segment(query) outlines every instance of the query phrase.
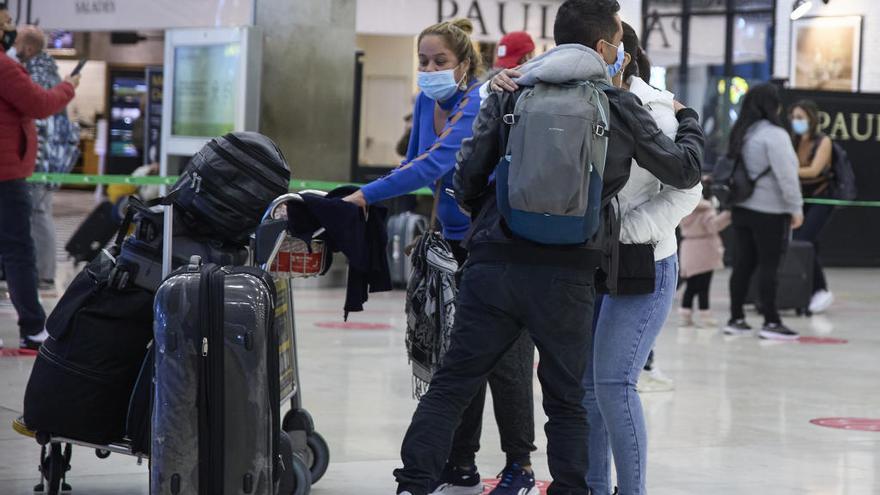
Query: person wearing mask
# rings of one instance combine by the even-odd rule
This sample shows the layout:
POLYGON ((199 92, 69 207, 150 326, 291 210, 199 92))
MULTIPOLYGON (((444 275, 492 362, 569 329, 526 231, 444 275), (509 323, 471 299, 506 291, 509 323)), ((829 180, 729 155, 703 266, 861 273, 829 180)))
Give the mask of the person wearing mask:
MULTIPOLYGON (((49 184, 31 184, 33 212, 31 222, 31 230, 35 245, 40 290, 52 290, 55 286, 56 258, 56 229, 53 217, 53 186, 49 184)), ((35 83, 46 89, 50 89, 62 81, 56 64, 53 58, 45 52, 46 39, 44 33, 36 26, 25 26, 19 30, 15 46, 17 57, 25 67, 35 83)), ((54 170, 52 159, 59 159, 61 155, 53 147, 59 146, 59 140, 53 134, 69 129, 70 125, 66 112, 62 109, 58 114, 36 121, 38 143, 36 171, 45 173, 54 170)))
MULTIPOLYGON (((831 199, 830 174, 832 163, 833 148, 831 138, 819 131, 819 108, 813 101, 805 100, 795 103, 790 109, 789 114, 792 132, 792 141, 797 153, 799 163, 798 174, 801 184, 802 194, 807 198, 831 199)), ((819 248, 819 238, 824 228, 828 223, 835 207, 828 205, 809 204, 804 206, 804 224, 793 233, 793 239, 810 242, 814 247, 813 292, 809 308, 812 313, 821 313, 826 311, 834 301, 833 294, 829 291, 826 277, 818 254, 819 248)))
POLYGON ((23 66, 8 56, 5 52, 13 47, 18 32, 7 9, 0 9, 0 80, 4 82, 0 94, 0 253, 12 302, 17 312, 21 348, 37 349, 48 335, 45 329, 45 313, 39 301, 34 241, 31 236, 31 199, 28 185, 24 180, 34 172, 37 150, 37 139, 34 119, 45 118, 57 113, 73 99, 80 76, 68 76, 63 82, 47 90, 34 83, 23 66))
MULTIPOLYGON (((585 404, 590 427, 589 446, 590 459, 587 483, 593 495, 608 495, 612 492, 610 452, 613 456, 620 494, 644 494, 646 489, 647 433, 641 402, 636 387, 654 379, 650 373, 640 375, 672 307, 678 279, 677 243, 675 230, 682 219, 692 212, 701 199, 701 184, 685 190, 666 186, 634 159, 628 182, 616 196, 621 223, 621 266, 631 267, 618 282, 617 294, 597 297, 591 353, 593 364, 584 374, 585 404)), ((622 69, 612 79, 613 84, 637 96, 665 136, 673 140, 679 128, 674 109, 674 97, 671 93, 655 89, 642 79, 640 67, 650 67, 633 27, 623 22, 623 45, 626 49, 622 69)), ((655 390, 660 384, 647 384, 655 390)))
MULTIPOLYGON (((449 451, 454 430, 470 400, 507 349, 527 330, 541 354, 538 374, 543 390, 544 408, 550 420, 546 424, 548 461, 553 481, 547 493, 586 495, 589 458, 586 447, 589 430, 582 383, 586 366, 591 365, 590 340, 594 302, 594 275, 606 254, 598 242, 562 246, 531 243, 512 234, 503 221, 495 200, 495 186, 490 180, 506 150, 504 142, 511 137, 502 117, 513 112, 516 101, 522 93, 514 82, 513 93, 492 93, 479 112, 472 138, 463 143, 455 173, 455 193, 459 206, 477 216, 467 244, 471 254, 461 282, 451 346, 416 411, 401 448, 403 467, 395 471, 399 494, 425 495, 432 479, 441 472, 449 451)), ((610 87, 609 73, 617 74, 625 55, 619 47, 623 34, 616 0, 567 0, 560 5, 554 25, 556 47, 521 67, 523 87, 545 81, 556 84, 604 80, 611 114, 602 199, 607 223, 599 228, 609 229, 611 201, 627 182, 633 158, 668 185, 689 189, 699 183, 703 138, 695 112, 676 103, 678 126, 675 142, 662 133, 636 96, 610 87)))
POLYGON ((499 42, 497 48, 496 60, 494 66, 497 69, 512 69, 520 66, 524 64, 534 57, 535 51, 535 45, 531 35, 523 31, 507 33, 499 42))
MULTIPOLYGON (((418 38, 419 72, 418 80, 421 92, 417 98, 413 112, 413 125, 406 160, 403 165, 384 178, 369 184, 345 199, 362 207, 413 192, 425 186, 436 187, 434 194, 440 196, 438 214, 444 235, 461 267, 469 255, 461 243, 470 226, 470 218, 459 210, 451 193, 455 157, 463 140, 472 136, 473 124, 481 104, 478 79, 482 61, 470 37, 473 27, 470 21, 462 19, 437 24, 424 30, 418 38)), ((532 490, 535 483, 531 468, 530 452, 535 451, 532 384, 534 348, 527 336, 523 336, 509 350, 488 379, 496 405, 495 412, 507 465, 502 474, 503 483, 492 492, 498 495, 517 494, 519 489, 532 490)), ((478 495, 483 493, 482 481, 474 461, 479 445, 486 391, 485 376, 459 426, 443 472, 437 473, 434 493, 449 495, 478 495)))
POLYGON ((730 280, 730 318, 723 331, 730 336, 751 333, 752 329, 745 320, 744 305, 752 276, 756 271, 759 283, 759 300, 765 321, 759 333, 760 338, 775 340, 796 340, 799 334, 783 324, 777 309, 778 270, 793 229, 800 228, 804 219, 802 212, 803 204, 798 177, 799 162, 788 133, 780 124, 782 107, 777 88, 771 84, 760 84, 752 88, 745 96, 740 114, 731 131, 728 150, 729 159, 741 158, 749 175, 756 183, 751 197, 732 208, 732 226, 734 233, 734 265, 730 280))

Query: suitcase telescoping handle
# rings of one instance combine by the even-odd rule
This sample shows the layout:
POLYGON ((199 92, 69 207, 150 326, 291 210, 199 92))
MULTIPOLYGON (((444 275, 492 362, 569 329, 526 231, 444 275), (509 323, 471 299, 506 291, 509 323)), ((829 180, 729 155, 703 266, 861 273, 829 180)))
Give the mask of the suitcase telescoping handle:
POLYGON ((162 280, 166 279, 170 274, 172 270, 172 258, 173 248, 172 244, 173 240, 173 202, 170 202, 163 207, 164 212, 163 231, 162 271, 162 280))

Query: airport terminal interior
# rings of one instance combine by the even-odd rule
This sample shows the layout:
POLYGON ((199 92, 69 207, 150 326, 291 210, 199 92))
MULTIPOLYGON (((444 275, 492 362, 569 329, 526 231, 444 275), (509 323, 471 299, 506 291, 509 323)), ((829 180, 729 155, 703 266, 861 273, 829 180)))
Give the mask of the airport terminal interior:
POLYGON ((0 495, 309 495, 555 495, 880 495, 880 69, 880 1, 861 0, 0 0, 0 495), (492 369, 475 461, 445 443, 456 425, 473 426, 475 418, 454 414, 485 370, 492 369), (503 332, 526 321, 545 354, 499 344, 503 332), (513 451, 529 409, 535 413, 532 460, 513 451), (596 418, 609 433, 607 475, 596 467, 596 418), (551 107, 543 88, 565 96, 595 88, 590 97, 551 107), (570 132, 571 113, 584 107, 593 121, 570 132), (572 310, 594 306, 594 285, 608 290, 597 313, 572 310), (539 157, 546 173, 523 172, 524 157, 539 157), (523 102, 495 95, 515 90, 523 102), (521 399, 531 384, 533 404, 521 399))

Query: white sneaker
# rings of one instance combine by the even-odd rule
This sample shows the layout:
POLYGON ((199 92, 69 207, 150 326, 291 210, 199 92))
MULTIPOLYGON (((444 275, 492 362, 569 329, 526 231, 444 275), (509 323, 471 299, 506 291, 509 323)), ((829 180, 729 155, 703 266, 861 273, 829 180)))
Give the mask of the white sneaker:
POLYGON ((680 318, 679 327, 685 328, 694 326, 693 313, 692 309, 683 308, 679 308, 679 314, 680 318))
POLYGON ((721 324, 712 314, 711 310, 701 310, 699 313, 699 328, 717 328, 721 324))
POLYGON ((674 381, 659 370, 660 369, 655 368, 649 371, 642 370, 637 386, 637 391, 641 393, 666 392, 675 390, 674 381))
POLYGON ((834 301, 833 293, 826 290, 819 290, 812 296, 809 309, 812 313, 818 314, 827 311, 834 301))

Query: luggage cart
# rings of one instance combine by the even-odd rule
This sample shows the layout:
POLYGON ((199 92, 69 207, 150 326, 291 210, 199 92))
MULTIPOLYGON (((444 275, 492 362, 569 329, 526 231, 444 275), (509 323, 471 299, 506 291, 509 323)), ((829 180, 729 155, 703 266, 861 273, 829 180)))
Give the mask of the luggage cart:
MULTIPOLYGON (((306 495, 312 486, 324 476, 329 465, 330 455, 328 443, 316 430, 313 418, 303 406, 300 382, 294 312, 293 279, 321 276, 328 265, 331 253, 327 252, 323 241, 314 239, 309 245, 287 233, 287 221, 279 208, 289 202, 303 202, 302 195, 291 193, 276 198, 267 210, 254 237, 251 248, 251 264, 267 271, 275 283, 277 295, 275 329, 281 329, 279 342, 282 408, 283 416, 281 427, 291 439, 295 459, 291 462, 296 481, 290 492, 278 495, 306 495)), ((13 429, 22 435, 34 438, 41 447, 38 469, 41 475, 40 482, 34 486, 34 492, 55 495, 73 490, 66 480, 66 474, 71 469, 72 445, 94 449, 97 458, 106 459, 112 453, 135 457, 139 465, 150 458, 146 454, 134 452, 128 439, 106 445, 98 445, 41 431, 31 431, 19 417, 13 421, 13 429)), ((166 222, 166 234, 171 232, 171 222, 166 222)), ((307 193, 324 195, 319 191, 302 191, 307 193)), ((166 207, 166 218, 170 218, 170 207, 166 207)), ((314 233, 315 238, 323 233, 322 229, 314 233)))

